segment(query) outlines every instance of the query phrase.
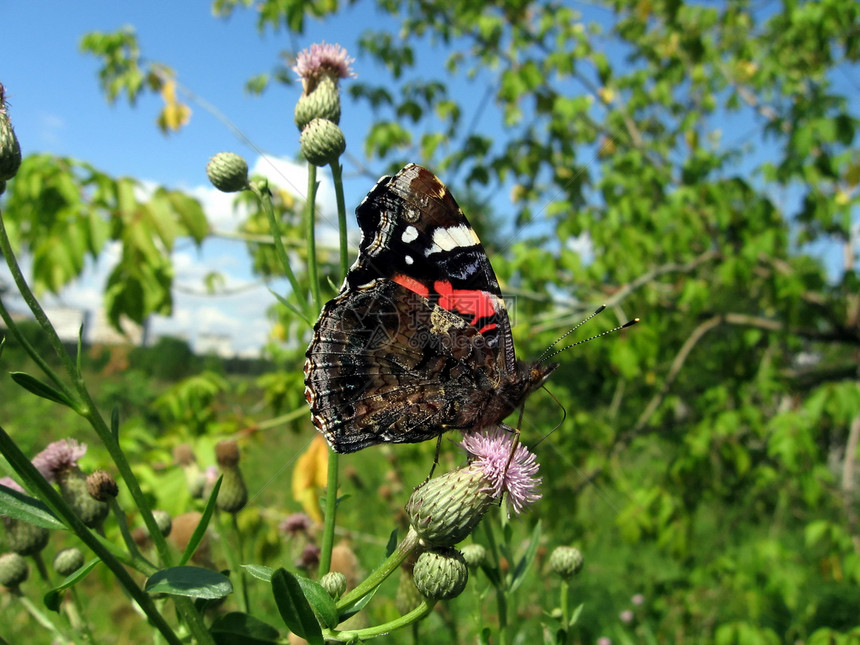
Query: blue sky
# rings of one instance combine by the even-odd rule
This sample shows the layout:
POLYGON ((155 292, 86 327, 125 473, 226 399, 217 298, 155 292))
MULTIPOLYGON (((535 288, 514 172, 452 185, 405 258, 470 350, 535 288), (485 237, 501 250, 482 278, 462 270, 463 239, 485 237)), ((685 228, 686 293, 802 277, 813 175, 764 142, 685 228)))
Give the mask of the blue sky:
MULTIPOLYGON (((228 197, 210 190, 205 175, 206 161, 214 153, 227 149, 244 155, 251 165, 270 175, 272 168, 268 160, 295 158, 299 137, 291 114, 301 86, 274 86, 261 98, 243 92, 244 83, 254 75, 272 70, 284 50, 297 51, 316 41, 340 42, 355 53, 355 40, 365 25, 379 26, 382 17, 365 4, 361 11, 354 8, 325 24, 311 23, 301 40, 282 32, 258 34, 253 12, 240 10, 227 20, 212 17, 209 2, 191 2, 1 2, 0 11, 4 37, 0 38, 0 79, 6 87, 13 123, 25 154, 47 152, 81 159, 114 176, 124 175, 194 192, 207 206, 207 213, 219 230, 231 230, 239 219, 230 215, 228 197), (109 106, 97 83, 98 59, 79 53, 80 38, 89 31, 113 31, 125 25, 134 25, 145 57, 173 66, 181 83, 225 114, 255 146, 248 146, 212 115, 193 102, 191 125, 167 137, 159 132, 154 124, 162 101, 146 95, 133 108, 121 100, 109 106), (264 151, 267 161, 261 162, 258 151, 264 151)), ((206 244, 201 255, 189 244, 177 252, 176 311, 173 320, 153 319, 154 333, 184 334, 192 341, 202 332, 229 334, 239 352, 257 349, 265 342, 268 325, 262 316, 273 299, 266 286, 254 285, 243 243, 215 240, 206 244), (226 274, 229 288, 249 287, 230 298, 190 297, 188 291, 202 291, 200 279, 214 267, 226 274)), ((57 304, 87 307, 98 306, 102 284, 111 262, 106 260, 65 291, 57 304)), ((342 126, 356 148, 371 116, 354 114, 342 126)), ((346 185, 349 211, 374 183, 366 178, 354 178, 346 185)), ((297 192, 303 194, 307 182, 288 165, 280 165, 279 180, 294 184, 297 192)), ((322 207, 334 208, 329 189, 322 194, 322 207)), ((360 74, 369 72, 368 68, 356 66, 360 74)))

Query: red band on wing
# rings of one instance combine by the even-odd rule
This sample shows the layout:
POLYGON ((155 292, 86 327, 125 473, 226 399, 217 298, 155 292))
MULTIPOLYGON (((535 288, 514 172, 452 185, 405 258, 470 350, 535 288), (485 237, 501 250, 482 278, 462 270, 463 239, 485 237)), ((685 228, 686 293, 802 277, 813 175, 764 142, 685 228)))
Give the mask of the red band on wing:
POLYGON ((415 279, 402 274, 394 274, 393 281, 425 298, 429 298, 429 294, 430 292, 428 287, 415 279))
MULTIPOLYGON (((496 312, 496 305, 494 296, 486 291, 462 289, 454 289, 450 282, 444 281, 436 281, 433 286, 434 290, 439 294, 439 305, 447 310, 464 314, 473 314, 474 318, 470 324, 475 325, 480 319, 493 316, 496 312)), ((481 332, 495 327, 494 323, 481 328, 481 332)))

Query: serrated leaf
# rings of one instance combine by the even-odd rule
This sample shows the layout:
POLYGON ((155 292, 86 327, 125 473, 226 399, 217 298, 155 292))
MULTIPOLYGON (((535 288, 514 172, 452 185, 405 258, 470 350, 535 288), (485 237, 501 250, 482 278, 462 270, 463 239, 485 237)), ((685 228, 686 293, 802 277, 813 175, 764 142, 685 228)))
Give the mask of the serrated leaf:
POLYGON ((95 558, 67 577, 57 586, 45 594, 43 601, 46 607, 52 611, 59 612, 63 594, 62 592, 76 584, 87 576, 101 561, 99 558, 95 558))
POLYGON ((66 406, 75 410, 75 403, 63 393, 49 385, 24 372, 12 372, 11 377, 16 383, 33 394, 38 396, 66 406))
POLYGON ((272 591, 280 614, 285 624, 292 632, 308 641, 312 645, 325 645, 319 624, 297 578, 281 567, 272 576, 272 591))
POLYGON ((260 645, 279 642, 279 633, 276 628, 250 615, 240 612, 231 612, 217 619, 210 628, 210 632, 217 645, 260 645))
POLYGON ((178 566, 158 571, 147 579, 144 590, 150 593, 159 593, 196 598, 216 599, 224 597, 233 592, 233 586, 229 579, 221 573, 200 567, 186 566, 178 566))
POLYGON ((57 519, 43 502, 18 491, 9 488, 0 484, 0 515, 52 530, 63 530, 67 527, 57 519))

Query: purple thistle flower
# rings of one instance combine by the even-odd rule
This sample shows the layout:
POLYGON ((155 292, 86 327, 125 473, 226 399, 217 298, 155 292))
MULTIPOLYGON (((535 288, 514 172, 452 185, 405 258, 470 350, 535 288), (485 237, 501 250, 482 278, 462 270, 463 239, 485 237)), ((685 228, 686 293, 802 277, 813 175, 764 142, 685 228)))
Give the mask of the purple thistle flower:
POLYGON ((0 485, 6 486, 8 488, 16 491, 21 493, 25 493, 24 489, 14 480, 10 477, 6 476, 7 477, 0 478, 0 485))
POLYGON ((59 473, 71 468, 77 468, 77 462, 87 453, 87 445, 72 439, 63 439, 50 444, 33 458, 32 463, 49 482, 55 482, 59 473))
POLYGON ((636 593, 631 599, 632 604, 636 606, 641 606, 644 602, 644 598, 643 594, 639 593, 636 593))
POLYGON ((473 457, 473 465, 481 469, 489 483, 486 491, 496 498, 507 492, 509 509, 518 514, 527 507, 541 498, 539 490, 541 479, 536 476, 539 468, 535 455, 520 443, 511 455, 515 434, 497 428, 466 434, 460 445, 473 457))
POLYGON ((624 623, 628 624, 632 622, 634 618, 634 614, 632 610, 627 609, 622 611, 619 615, 620 620, 624 623))
POLYGON ((350 69, 350 65, 354 62, 354 58, 349 57, 345 48, 338 44, 327 44, 323 42, 313 44, 307 49, 301 51, 296 58, 296 63, 293 69, 303 81, 314 79, 325 73, 329 73, 338 78, 354 77, 355 73, 350 69))
POLYGON ((312 524, 312 521, 309 516, 304 513, 293 513, 285 518, 279 525, 280 530, 291 537, 301 534, 307 534, 312 524))

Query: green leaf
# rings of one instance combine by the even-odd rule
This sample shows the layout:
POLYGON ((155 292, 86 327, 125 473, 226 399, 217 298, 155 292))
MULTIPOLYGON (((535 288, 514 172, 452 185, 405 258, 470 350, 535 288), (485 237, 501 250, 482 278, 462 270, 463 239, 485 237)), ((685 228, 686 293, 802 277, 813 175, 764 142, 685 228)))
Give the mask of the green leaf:
POLYGON ((76 407, 75 403, 65 394, 49 385, 24 372, 12 372, 10 375, 15 382, 22 387, 32 393, 38 396, 66 406, 74 410, 76 407))
POLYGON ((295 576, 281 567, 272 574, 272 590, 280 614, 285 624, 292 632, 308 641, 312 645, 324 645, 321 629, 312 609, 302 590, 301 585, 295 576))
POLYGON ((193 555, 205 535, 206 530, 216 507, 216 503, 223 477, 221 474, 214 485, 206 506, 200 520, 191 537, 186 547, 180 560, 180 565, 185 565, 193 555))
POLYGON ((57 586, 46 593, 43 600, 46 607, 52 611, 59 612, 61 603, 63 596, 62 592, 76 584, 87 576, 101 561, 99 558, 95 558, 67 577, 57 586))
POLYGON ((52 530, 63 530, 67 527, 57 519, 44 503, 23 493, 9 488, 0 484, 0 515, 52 530))
POLYGON ((253 577, 264 582, 269 583, 275 571, 275 569, 263 565, 249 564, 240 566, 244 569, 253 577))
POLYGON ((178 566, 158 571, 147 579, 144 589, 149 593, 164 593, 170 595, 183 596, 195 598, 216 599, 224 597, 233 592, 233 586, 229 579, 221 573, 200 567, 186 566, 178 566))
POLYGON ((210 632, 217 645, 260 645, 279 642, 279 633, 276 628, 250 615, 240 612, 230 612, 220 617, 214 621, 210 628, 210 632))
POLYGON ((511 580, 509 591, 511 593, 515 592, 522 583, 525 578, 527 572, 534 560, 538 548, 541 535, 541 523, 539 520, 531 533, 531 537, 525 553, 515 566, 511 580))
POLYGON ((318 619, 322 620, 323 624, 329 628, 333 628, 337 626, 340 621, 339 615, 334 600, 324 588, 317 582, 301 576, 295 576, 298 581, 304 595, 318 619))

